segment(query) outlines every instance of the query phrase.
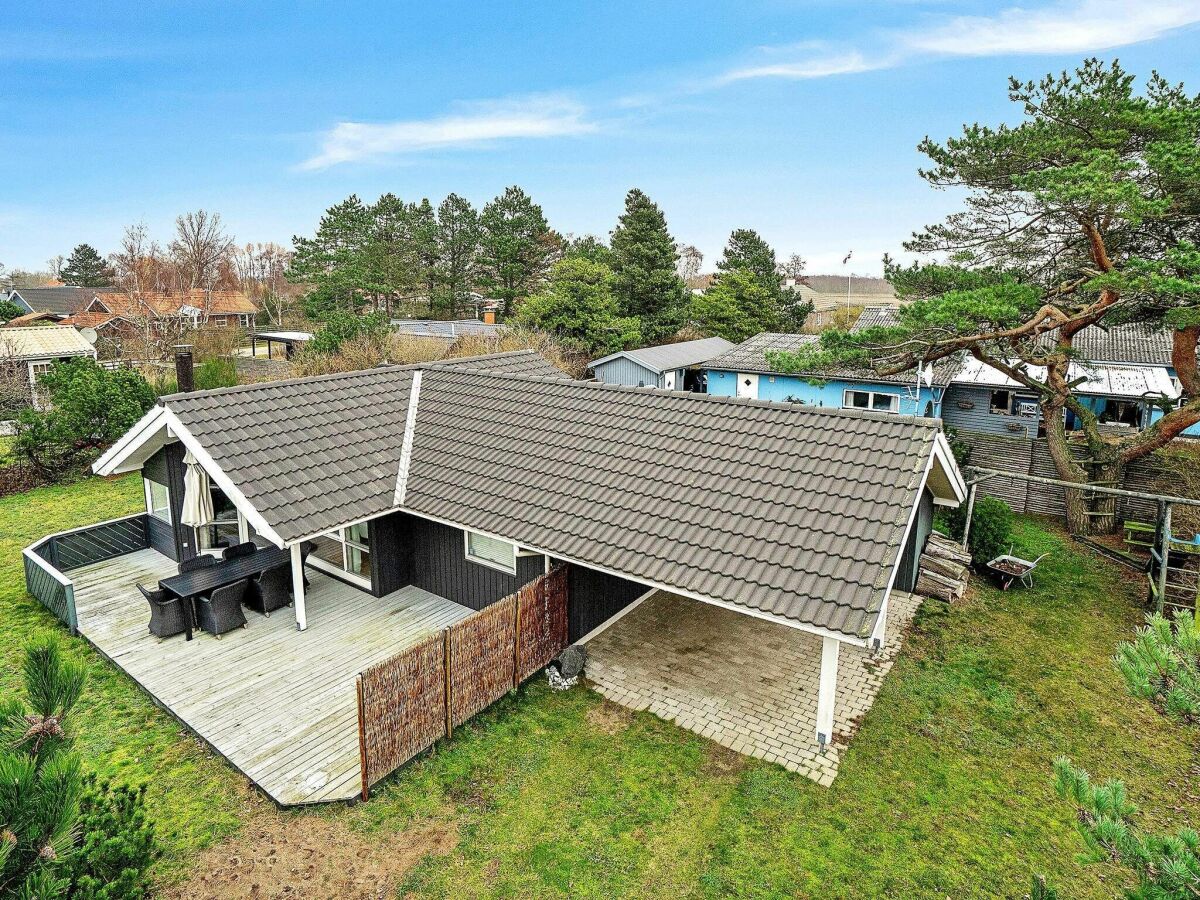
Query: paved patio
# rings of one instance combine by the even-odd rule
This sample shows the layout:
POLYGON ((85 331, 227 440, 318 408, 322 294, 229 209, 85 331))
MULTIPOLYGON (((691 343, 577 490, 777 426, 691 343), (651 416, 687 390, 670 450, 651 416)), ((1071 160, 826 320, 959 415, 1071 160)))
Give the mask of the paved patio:
POLYGON ((838 686, 833 745, 820 754, 815 737, 821 639, 804 632, 661 591, 650 597, 588 642, 587 678, 591 686, 608 699, 632 709, 647 710, 740 753, 772 761, 828 786, 836 777, 840 756, 857 726, 857 720, 869 710, 900 648, 903 632, 922 600, 908 593, 893 593, 889 602, 885 643, 879 655, 844 644, 839 653, 838 686))
POLYGON ((248 627, 227 633, 221 641, 201 631, 188 643, 181 635, 160 641, 147 633, 149 609, 135 587, 177 572, 174 562, 150 549, 72 570, 80 633, 168 710, 282 806, 352 799, 361 791, 355 683, 357 673, 471 613, 470 609, 418 588, 407 587, 379 599, 310 568, 311 587, 306 592, 307 630, 297 632, 293 611, 285 608, 268 617, 246 610, 248 627))

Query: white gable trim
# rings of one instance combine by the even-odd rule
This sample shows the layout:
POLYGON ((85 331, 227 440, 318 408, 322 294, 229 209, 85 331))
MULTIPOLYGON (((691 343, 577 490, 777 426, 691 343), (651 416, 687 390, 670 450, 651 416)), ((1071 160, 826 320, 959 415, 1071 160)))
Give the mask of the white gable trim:
POLYGON ((121 467, 132 454, 142 446, 164 426, 165 406, 157 405, 150 410, 128 431, 93 463, 92 468, 95 474, 105 476, 131 471, 139 466, 127 469, 121 467))
POLYGON ((937 464, 949 483, 954 494, 954 498, 935 496, 934 502, 938 505, 958 506, 966 500, 968 491, 965 481, 955 459, 948 440, 943 432, 939 430, 935 436, 933 447, 932 459, 937 464))

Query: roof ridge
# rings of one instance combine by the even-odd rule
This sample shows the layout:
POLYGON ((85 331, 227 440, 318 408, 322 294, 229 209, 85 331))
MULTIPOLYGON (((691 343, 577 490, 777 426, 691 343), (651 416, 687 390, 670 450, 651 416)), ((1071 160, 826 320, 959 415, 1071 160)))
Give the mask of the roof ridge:
POLYGON ((731 397, 650 387, 639 387, 605 383, 597 381, 564 380, 546 376, 526 374, 484 372, 467 369, 441 370, 439 374, 480 376, 524 382, 590 388, 595 390, 657 396, 672 399, 677 402, 689 401, 703 403, 740 405, 805 414, 838 416, 845 418, 892 423, 912 422, 941 429, 942 423, 940 419, 904 414, 875 412, 864 410, 781 403, 753 398, 731 397))

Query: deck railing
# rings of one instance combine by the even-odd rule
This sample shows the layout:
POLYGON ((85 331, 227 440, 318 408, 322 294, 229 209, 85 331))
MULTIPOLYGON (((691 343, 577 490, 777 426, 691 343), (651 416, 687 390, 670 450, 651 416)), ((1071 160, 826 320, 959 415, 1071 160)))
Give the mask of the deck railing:
POLYGON ((43 604, 76 635, 78 630, 73 581, 64 572, 148 548, 149 540, 145 512, 49 535, 25 548, 23 554, 27 590, 43 604))

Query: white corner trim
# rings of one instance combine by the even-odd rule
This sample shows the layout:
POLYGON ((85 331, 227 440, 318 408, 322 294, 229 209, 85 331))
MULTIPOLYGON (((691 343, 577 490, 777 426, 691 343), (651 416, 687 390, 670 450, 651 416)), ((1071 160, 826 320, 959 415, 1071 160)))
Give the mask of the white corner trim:
POLYGON ((405 501, 408 477, 411 464, 413 443, 420 393, 422 370, 418 369, 413 374, 410 388, 408 405, 393 503, 396 507, 403 506, 405 501))
POLYGON ((947 438, 943 432, 937 431, 933 446, 933 455, 942 469, 945 473, 958 502, 963 502, 967 495, 967 488, 962 474, 955 459, 947 438))
POLYGON ((238 510, 255 529, 256 533, 272 541, 277 546, 282 548, 287 545, 216 463, 206 449, 202 446, 169 408, 164 407, 166 422, 177 438, 193 455, 201 466, 238 510))
POLYGON ((117 473, 122 463, 160 428, 166 412, 166 407, 155 405, 115 443, 92 464, 94 474, 105 476, 117 473))

